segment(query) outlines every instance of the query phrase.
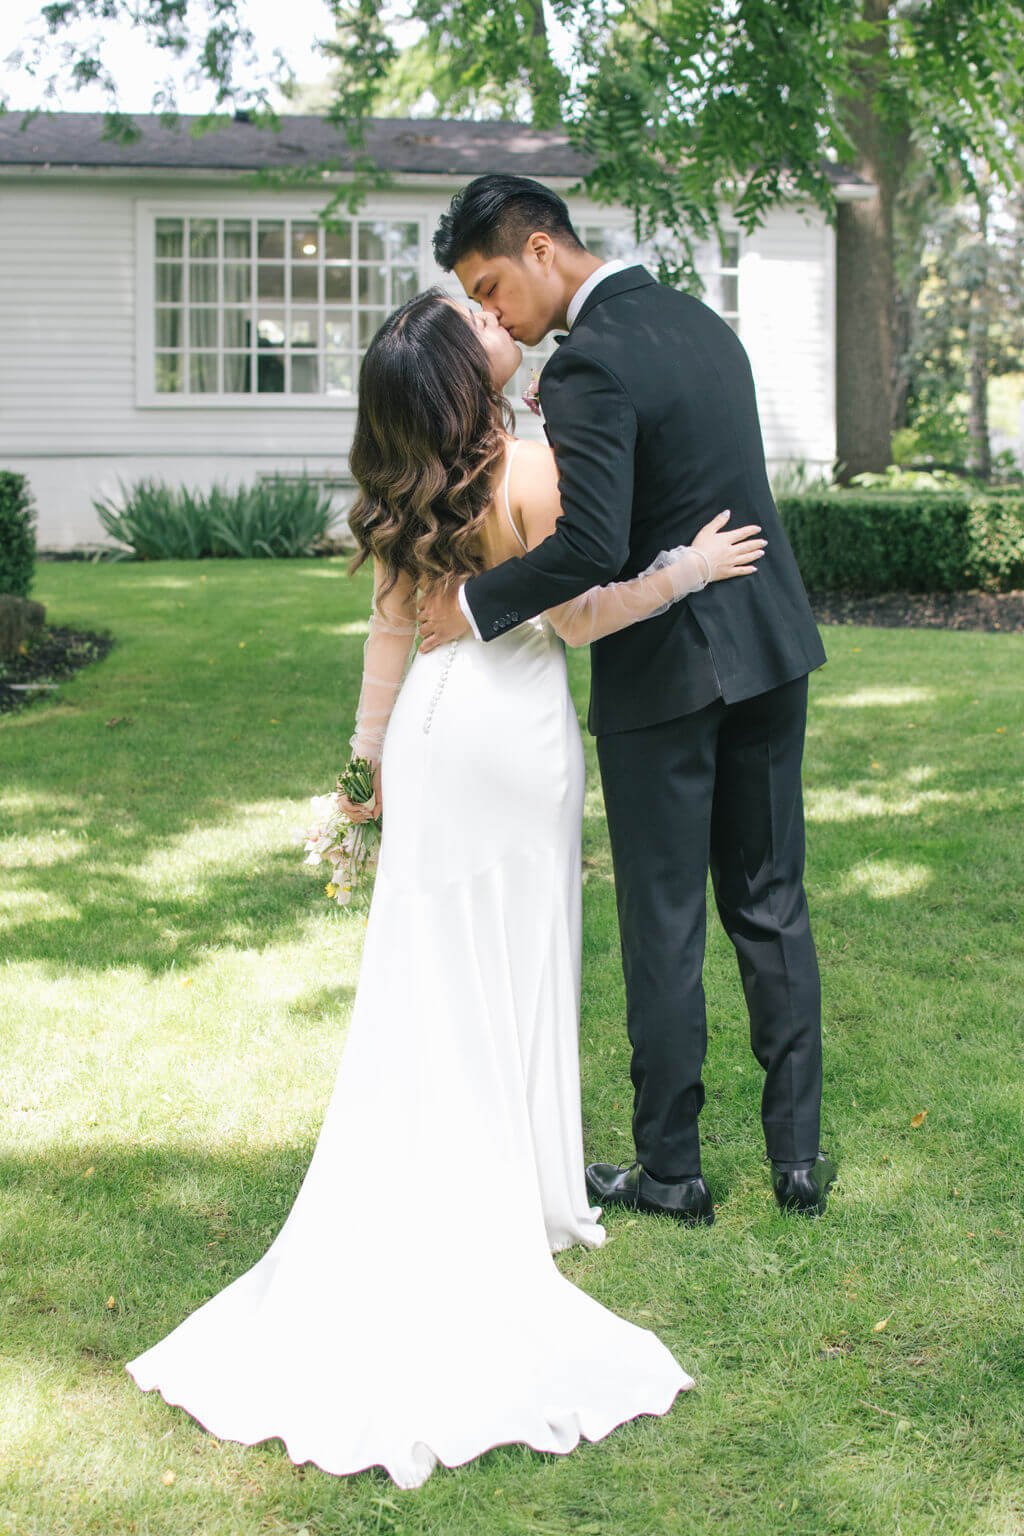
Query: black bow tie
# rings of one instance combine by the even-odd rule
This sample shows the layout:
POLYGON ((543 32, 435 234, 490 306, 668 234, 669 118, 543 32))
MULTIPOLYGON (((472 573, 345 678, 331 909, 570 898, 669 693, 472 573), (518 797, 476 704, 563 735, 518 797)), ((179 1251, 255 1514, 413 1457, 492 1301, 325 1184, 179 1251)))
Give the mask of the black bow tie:
POLYGON ((553 338, 556 345, 561 345, 567 338, 566 334, 555 334, 553 338))

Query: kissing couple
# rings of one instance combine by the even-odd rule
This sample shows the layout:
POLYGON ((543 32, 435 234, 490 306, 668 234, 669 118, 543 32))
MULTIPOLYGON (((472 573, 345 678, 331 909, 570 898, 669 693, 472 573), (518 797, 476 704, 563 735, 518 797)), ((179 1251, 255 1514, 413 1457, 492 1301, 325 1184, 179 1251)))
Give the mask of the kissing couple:
POLYGON ((737 952, 755 1054, 764 1071, 762 1120, 775 1197, 786 1211, 821 1213, 835 1169, 818 1147, 821 1080, 820 985, 805 896, 801 771, 809 673, 826 659, 795 562, 770 495, 749 359, 733 330, 699 300, 659 284, 643 266, 601 261, 581 245, 561 198, 527 177, 486 175, 459 192, 436 230, 434 254, 479 307, 472 310, 432 289, 390 315, 364 357, 351 464, 360 492, 350 519, 360 561, 373 560, 374 592, 352 750, 372 761, 384 832, 351 1024, 319 1140, 293 1207, 266 1255, 127 1367, 138 1386, 184 1408, 218 1437, 250 1444, 278 1436, 292 1459, 341 1475, 380 1465, 404 1489, 506 1442, 562 1454, 642 1414, 664 1415, 693 1380, 655 1334, 606 1309, 562 1276, 551 1255, 574 1244, 602 1245, 601 1209, 623 1207, 704 1225, 714 1220, 697 1134, 707 1033, 702 978, 709 867, 720 918, 737 952), (592 645, 590 729, 596 736, 612 851, 632 1052, 634 1163, 584 1165, 578 1056, 584 755, 566 670, 565 645, 592 645), (528 345, 564 330, 539 382, 548 445, 516 439, 504 390, 528 345))

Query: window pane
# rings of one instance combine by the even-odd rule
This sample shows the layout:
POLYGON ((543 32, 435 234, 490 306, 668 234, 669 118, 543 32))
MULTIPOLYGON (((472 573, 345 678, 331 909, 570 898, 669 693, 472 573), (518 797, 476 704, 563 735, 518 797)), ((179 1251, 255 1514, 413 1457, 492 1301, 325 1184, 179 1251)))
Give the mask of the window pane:
POLYGON ((292 259, 297 262, 316 261, 321 241, 317 224, 296 224, 291 225, 291 249, 292 259))
POLYGON ((189 320, 189 335, 190 347, 194 349, 211 349, 217 346, 217 330, 218 310, 214 308, 203 308, 201 309, 190 309, 189 320))
POLYGON ((415 296, 419 287, 419 275, 417 270, 404 268, 394 268, 391 275, 392 291, 391 301, 393 306, 398 306, 415 296))
POLYGON ((361 260, 382 260, 386 254, 386 243, 387 225, 382 222, 368 223, 360 221, 358 236, 358 255, 361 260))
POLYGON ((728 268, 737 267, 739 258, 739 234, 734 232, 726 235, 722 244, 721 253, 721 261, 723 266, 728 268))
POLYGON ((261 308, 258 313, 257 322, 257 343, 260 348, 283 347, 285 336, 284 326, 285 318, 283 310, 261 308))
POLYGON ((192 218, 189 227, 189 252, 192 257, 203 258, 217 258, 217 221, 213 219, 200 219, 192 218))
POLYGON ((202 265, 191 263, 189 277, 191 302, 215 302, 217 298, 217 268, 216 264, 202 265))
POLYGON ((217 391, 217 353, 193 353, 190 357, 190 392, 195 393, 213 393, 217 391))
POLYGON ((347 354, 336 355, 328 354, 326 358, 326 393, 330 395, 341 394, 347 395, 353 393, 354 385, 354 370, 351 356, 347 354))
POLYGON ((183 219, 157 219, 155 229, 155 252, 158 257, 181 257, 183 253, 183 219))
POLYGON ((293 300, 316 302, 318 295, 318 268, 316 264, 307 263, 301 266, 296 265, 291 270, 291 291, 293 300))
POLYGON ((352 317, 348 311, 333 311, 327 310, 325 317, 325 325, 326 343, 329 349, 351 349, 353 338, 352 317))
POLYGON ((324 233, 324 247, 327 260, 350 260, 352 256, 352 229, 349 223, 338 229, 327 229, 324 233))
POLYGON ((228 348, 246 348, 250 345, 251 335, 250 311, 246 309, 229 309, 224 310, 224 345, 228 348))
POLYGON ((155 388, 157 392, 164 393, 181 392, 183 387, 182 372, 182 358, 180 353, 155 354, 155 388))
POLYGON ((257 390, 261 393, 284 393, 284 355, 259 355, 257 359, 257 390))
POLYGON ((170 302, 177 303, 181 301, 182 293, 182 266, 176 263, 162 262, 157 264, 156 271, 156 302, 170 302))
POLYGON ((156 314, 155 340, 157 348, 179 348, 183 345, 182 322, 182 308, 157 309, 156 314))
POLYGON ((314 308, 307 310, 292 310, 289 328, 289 339, 292 347, 315 348, 317 344, 317 312, 314 308))
POLYGON ((352 272, 350 267, 334 266, 328 265, 325 269, 325 297, 328 302, 344 302, 351 301, 352 295, 352 272))
POLYGON ((292 372, 291 383, 292 393, 319 393, 319 360, 314 356, 297 356, 292 358, 292 372))
POLYGON ((736 275, 723 275, 712 271, 712 273, 702 273, 705 282, 704 299, 713 308, 721 314, 735 313, 738 309, 738 279, 736 275))
POLYGON ((249 299, 251 292, 251 270, 248 264, 228 263, 224 265, 224 296, 225 302, 241 302, 249 299))
POLYGON ((382 266, 367 267, 362 265, 358 270, 358 296, 361 303, 382 306, 387 304, 386 276, 388 270, 382 266))
POLYGON ((238 354, 226 353, 224 359, 224 390, 228 393, 251 393, 251 380, 250 364, 251 360, 247 354, 238 354))
POLYGON ((260 221, 258 225, 257 254, 260 260, 269 259, 280 261, 284 259, 284 221, 260 221))
POLYGON ((226 220, 224 226, 224 255, 226 259, 248 258, 251 253, 251 221, 246 220, 226 220))
POLYGON ((385 318, 385 310, 366 310, 359 313, 358 328, 358 345, 361 352, 366 350, 385 318))
POLYGON ((419 226, 413 223, 389 225, 387 237, 389 259, 393 262, 414 263, 419 261, 419 226))
POLYGON ((284 267, 280 265, 266 266, 261 264, 258 268, 258 297, 284 300, 284 267))

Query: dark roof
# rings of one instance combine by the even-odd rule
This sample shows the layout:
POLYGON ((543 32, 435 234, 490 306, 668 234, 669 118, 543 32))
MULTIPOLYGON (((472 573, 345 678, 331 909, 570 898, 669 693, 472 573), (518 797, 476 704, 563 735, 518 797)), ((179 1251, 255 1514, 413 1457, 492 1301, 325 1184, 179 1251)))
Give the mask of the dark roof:
MULTIPOLYGON (((132 114, 141 137, 129 145, 103 139, 103 114, 10 112, 0 115, 0 166, 73 167, 246 171, 336 161, 342 170, 351 164, 352 152, 343 132, 320 116, 285 116, 277 132, 231 118, 201 135, 193 131, 200 118, 182 115, 173 127, 165 126, 157 114, 132 114)), ((538 176, 579 178, 587 173, 590 161, 571 145, 565 131, 543 131, 515 122, 392 118, 369 120, 366 129, 366 151, 381 169, 397 173, 471 176, 485 171, 516 172, 538 176)), ((863 179, 831 163, 826 169, 832 182, 856 183, 863 179)))
MULTIPOLYGON (((249 171, 336 160, 342 169, 351 164, 352 152, 343 131, 319 116, 285 116, 278 131, 231 119, 200 135, 193 132, 198 117, 182 116, 175 127, 164 126, 157 114, 132 114, 141 137, 126 146, 102 138, 103 114, 57 113, 33 118, 23 133, 20 127, 27 113, 0 114, 0 165, 108 167, 249 171)), ((539 176, 577 177, 585 173, 588 163, 570 144, 565 132, 543 132, 519 123, 421 119, 373 119, 366 126, 366 150, 379 167, 394 172, 470 175, 486 170, 524 172, 539 176)))

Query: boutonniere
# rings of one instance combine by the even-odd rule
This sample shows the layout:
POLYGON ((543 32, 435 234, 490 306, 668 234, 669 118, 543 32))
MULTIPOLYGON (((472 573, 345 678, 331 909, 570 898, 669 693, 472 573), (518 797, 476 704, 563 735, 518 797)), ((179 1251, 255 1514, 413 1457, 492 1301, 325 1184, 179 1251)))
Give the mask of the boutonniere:
POLYGON ((542 413, 539 398, 539 387, 540 375, 536 368, 531 374, 530 380, 526 390, 522 396, 523 401, 531 412, 539 417, 542 413))

